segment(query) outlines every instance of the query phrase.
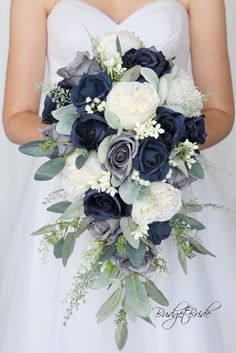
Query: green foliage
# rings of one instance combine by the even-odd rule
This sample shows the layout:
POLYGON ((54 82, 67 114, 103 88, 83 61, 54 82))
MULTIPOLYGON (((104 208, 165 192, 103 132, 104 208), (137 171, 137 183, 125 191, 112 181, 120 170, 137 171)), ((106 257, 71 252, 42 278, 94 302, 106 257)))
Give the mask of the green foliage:
POLYGON ((123 289, 124 288, 120 287, 111 295, 105 303, 101 306, 96 315, 97 321, 99 323, 100 323, 106 319, 114 313, 121 303, 123 296, 123 289))
POLYGON ((118 349, 121 350, 123 349, 127 341, 128 335, 128 327, 127 322, 126 315, 125 311, 121 309, 117 315, 116 319, 115 323, 116 322, 117 327, 115 333, 115 338, 116 344, 118 349))
POLYGON ((110 143, 112 136, 109 136, 105 137, 99 145, 98 150, 98 158, 101 164, 103 164, 105 162, 107 155, 109 149, 110 143))
POLYGON ((145 79, 145 80, 149 83, 157 90, 158 90, 159 84, 159 79, 155 72, 151 69, 146 67, 141 67, 141 74, 145 79))
POLYGON ((139 248, 140 240, 141 239, 138 239, 136 240, 131 233, 136 230, 137 226, 132 220, 131 217, 122 217, 120 221, 120 226, 123 233, 127 241, 133 248, 137 249, 139 248))
POLYGON ((106 286, 110 284, 116 278, 117 278, 119 272, 118 268, 109 261, 107 261, 105 268, 103 271, 98 273, 98 274, 93 280, 90 285, 90 288, 95 289, 101 288, 106 286))
POLYGON ((151 311, 151 307, 150 300, 149 300, 145 286, 140 280, 137 273, 133 273, 131 274, 125 278, 125 292, 127 303, 135 312, 137 316, 144 317, 149 317, 151 311))
POLYGON ((125 72, 122 77, 120 81, 123 82, 131 82, 135 81, 139 78, 141 71, 141 66, 139 65, 137 65, 131 68, 126 71, 125 72))
POLYGON ((127 241, 125 237, 123 236, 125 235, 120 235, 122 236, 119 236, 117 241, 116 246, 117 251, 121 254, 125 254, 126 252, 126 247, 127 241))
POLYGON ((62 201, 50 206, 50 207, 47 208, 47 211, 55 213, 63 214, 66 210, 71 204, 71 202, 69 201, 62 201))
POLYGON ((72 104, 68 104, 70 105, 65 106, 53 111, 52 114, 55 119, 59 121, 58 122, 56 126, 56 130, 58 134, 70 136, 71 134, 72 126, 74 122, 78 117, 78 114, 74 105, 72 104))
POLYGON ((128 242, 125 246, 127 255, 132 265, 133 266, 137 268, 140 267, 144 260, 144 259, 146 252, 146 245, 141 241, 140 241, 138 249, 133 248, 128 242))
POLYGON ((146 278, 145 285, 147 292, 148 296, 151 297, 154 301, 163 306, 168 306, 169 304, 168 300, 166 299, 164 295, 156 286, 154 282, 149 279, 146 278))
POLYGON ((54 178, 57 175, 61 172, 65 165, 65 159, 62 157, 57 157, 59 158, 52 159, 48 161, 39 167, 35 174, 34 179, 38 181, 47 181, 54 178))
POLYGON ((46 142, 44 141, 31 141, 20 146, 19 149, 20 152, 26 155, 37 157, 47 157, 53 152, 55 148, 55 144, 52 145, 51 143, 50 148, 45 149, 41 148, 41 147, 45 145, 46 142))
POLYGON ((87 160, 89 156, 88 152, 86 155, 79 155, 76 159, 75 164, 77 169, 81 169, 83 167, 87 160))
POLYGON ((204 179, 205 177, 204 171, 202 166, 201 165, 197 160, 192 166, 191 169, 187 168, 188 174, 190 176, 194 177, 198 179, 204 179))
POLYGON ((114 129, 119 131, 117 132, 121 134, 122 128, 119 117, 117 115, 110 111, 106 110, 105 113, 105 119, 109 126, 114 129))
POLYGON ((67 233, 67 234, 62 247, 62 262, 64 266, 66 266, 68 261, 68 260, 72 254, 74 249, 75 243, 75 234, 71 232, 67 233))
POLYGON ((139 195, 140 190, 138 185, 134 182, 124 182, 126 183, 122 183, 119 188, 119 193, 123 201, 128 204, 132 204, 135 202, 139 195))

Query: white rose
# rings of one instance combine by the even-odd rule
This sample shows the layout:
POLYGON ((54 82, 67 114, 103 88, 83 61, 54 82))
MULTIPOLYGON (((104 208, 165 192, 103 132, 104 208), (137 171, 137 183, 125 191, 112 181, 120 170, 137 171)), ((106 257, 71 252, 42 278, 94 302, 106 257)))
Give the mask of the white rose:
POLYGON ((167 105, 176 107, 176 109, 184 113, 188 117, 200 115, 203 108, 203 101, 204 101, 202 93, 197 89, 191 76, 187 72, 182 69, 178 69, 177 73, 174 78, 170 80, 167 94, 166 101, 167 105))
POLYGON ((160 102, 160 99, 154 87, 148 83, 132 82, 118 82, 113 88, 110 92, 107 97, 107 104, 106 109, 117 115, 120 120, 121 126, 126 130, 132 130, 136 127, 136 123, 142 123, 152 117, 156 115, 156 110, 160 102))
POLYGON ((102 171, 96 152, 90 152, 88 159, 84 165, 81 169, 76 169, 75 162, 79 153, 75 152, 66 159, 66 163, 63 172, 62 178, 64 188, 67 193, 75 197, 81 196, 90 188, 89 181, 94 181, 102 176, 102 171))
POLYGON ((134 32, 126 31, 122 31, 118 32, 109 32, 104 35, 97 38, 96 39, 96 51, 100 53, 101 52, 103 53, 104 59, 105 60, 109 60, 115 56, 117 52, 117 47, 116 43, 117 37, 118 35, 121 46, 122 54, 122 55, 127 51, 132 48, 138 49, 142 47, 143 47, 143 43, 137 36, 136 37, 134 32))
POLYGON ((160 182, 154 182, 150 184, 151 191, 151 195, 143 201, 138 200, 134 202, 132 210, 132 218, 135 223, 140 224, 149 224, 157 221, 162 222, 170 220, 176 213, 178 213, 182 206, 181 196, 181 192, 177 189, 170 185, 166 183, 160 182))

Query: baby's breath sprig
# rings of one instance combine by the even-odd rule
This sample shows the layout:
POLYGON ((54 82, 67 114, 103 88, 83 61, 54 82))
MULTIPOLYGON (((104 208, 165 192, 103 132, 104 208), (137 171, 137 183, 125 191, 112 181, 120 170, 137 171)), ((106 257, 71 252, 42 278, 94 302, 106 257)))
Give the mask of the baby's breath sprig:
POLYGON ((156 139, 161 135, 159 134, 163 134, 165 131, 161 126, 155 119, 156 118, 151 118, 146 121, 147 122, 141 123, 136 122, 136 128, 135 126, 134 130, 136 133, 136 137, 139 139, 143 139, 147 137, 153 137, 156 139))
POLYGON ((192 165, 196 163, 196 159, 194 157, 197 150, 199 150, 197 143, 193 143, 186 139, 185 141, 178 144, 172 151, 170 155, 169 165, 174 166, 172 167, 177 167, 184 162, 190 170, 192 167, 192 165))
POLYGON ((102 112, 104 111, 106 107, 106 103, 105 101, 101 101, 99 98, 95 98, 93 99, 89 97, 87 97, 86 100, 87 105, 85 107, 85 111, 89 114, 91 114, 97 112, 102 112))
POLYGON ((113 198, 117 192, 117 189, 111 185, 111 177, 112 175, 110 171, 103 171, 102 174, 101 178, 100 178, 95 181, 90 181, 88 182, 91 188, 91 189, 95 189, 99 191, 97 192, 104 192, 109 193, 113 198))

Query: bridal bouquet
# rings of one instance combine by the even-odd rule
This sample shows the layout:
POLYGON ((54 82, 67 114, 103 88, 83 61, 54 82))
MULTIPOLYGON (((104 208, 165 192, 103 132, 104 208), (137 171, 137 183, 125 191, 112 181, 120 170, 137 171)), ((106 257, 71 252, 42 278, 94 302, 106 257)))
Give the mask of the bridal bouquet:
POLYGON ((160 244, 170 237, 175 241, 179 259, 184 271, 187 272, 187 259, 193 259, 197 254, 212 255, 197 238, 197 233, 206 227, 188 214, 202 211, 204 206, 194 200, 182 201, 181 191, 195 181, 205 177, 200 158, 199 145, 205 142, 204 116, 200 114, 207 96, 198 91, 188 73, 174 65, 174 58, 167 58, 154 47, 146 48, 143 43, 134 33, 124 31, 116 33, 109 33, 97 38, 91 38, 94 55, 91 59, 89 52, 77 52, 75 60, 66 67, 60 68, 56 73, 64 79, 54 86, 42 85, 47 91, 42 118, 43 123, 49 124, 48 128, 40 129, 45 139, 27 143, 19 147, 21 152, 33 156, 50 158, 35 172, 35 180, 47 181, 59 174, 64 191, 55 191, 62 196, 60 200, 46 210, 60 215, 55 223, 46 225, 32 234, 42 236, 44 243, 52 246, 54 255, 66 265, 75 248, 75 244, 82 236, 88 238, 88 248, 82 255, 85 263, 79 270, 67 299, 68 305, 65 317, 65 322, 85 299, 87 290, 105 287, 115 289, 97 312, 97 321, 100 323, 115 313, 115 337, 118 349, 122 349, 128 337, 127 320, 135 321, 138 316, 151 324, 151 300, 166 306, 168 301, 157 286, 153 277, 155 273, 167 272, 167 262, 161 255, 160 244))

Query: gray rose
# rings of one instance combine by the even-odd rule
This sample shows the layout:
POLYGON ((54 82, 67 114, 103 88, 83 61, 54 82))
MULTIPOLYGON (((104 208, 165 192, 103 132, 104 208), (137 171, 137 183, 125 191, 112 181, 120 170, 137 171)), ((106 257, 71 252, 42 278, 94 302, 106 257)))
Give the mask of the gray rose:
POLYGON ((130 174, 132 170, 132 160, 135 156, 137 152, 138 148, 138 142, 133 135, 129 132, 124 132, 118 136, 114 136, 111 138, 106 160, 103 166, 107 170, 111 171, 114 176, 120 181, 123 182, 130 174))
POLYGON ((82 76, 84 73, 91 74, 96 74, 100 72, 101 72, 101 68, 99 64, 95 58, 91 59, 89 54, 86 50, 85 52, 77 52, 75 60, 66 67, 60 68, 62 69, 57 70, 57 74, 62 77, 64 78, 65 82, 73 86, 74 85, 78 85, 82 76))
POLYGON ((186 188, 193 182, 197 180, 196 178, 189 176, 187 177, 183 172, 176 168, 173 168, 172 171, 172 175, 170 179, 167 179, 167 183, 180 190, 182 190, 186 188))
POLYGON ((111 262, 115 265, 121 270, 125 271, 128 274, 133 272, 144 273, 155 271, 156 269, 152 262, 153 262, 157 255, 157 252, 150 248, 148 248, 150 249, 146 252, 144 260, 142 264, 137 268, 138 267, 133 267, 127 256, 124 253, 124 255, 117 252, 110 258, 111 262))
MULTIPOLYGON (((42 128, 38 130, 44 135, 42 136, 44 136, 55 142, 70 142, 70 136, 58 134, 56 130, 56 123, 53 124, 52 124, 47 128, 42 128)), ((54 151, 50 156, 49 154, 49 158, 54 158, 64 156, 71 153, 75 150, 75 148, 72 144, 66 145, 68 144, 60 144, 62 143, 58 144, 54 151)))
POLYGON ((96 239, 97 238, 104 240, 108 240, 108 243, 115 240, 121 232, 120 224, 120 220, 118 219, 106 219, 108 220, 101 221, 97 220, 92 223, 89 229, 90 234, 96 239))

